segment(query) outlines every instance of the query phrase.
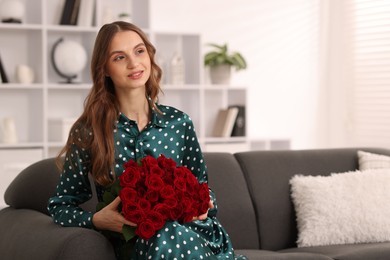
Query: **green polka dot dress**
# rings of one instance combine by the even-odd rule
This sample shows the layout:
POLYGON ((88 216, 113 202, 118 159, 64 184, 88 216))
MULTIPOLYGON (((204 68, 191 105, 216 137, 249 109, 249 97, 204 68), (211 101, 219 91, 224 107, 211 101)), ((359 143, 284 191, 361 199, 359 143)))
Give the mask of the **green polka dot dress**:
MULTIPOLYGON (((130 159, 139 159, 149 155, 156 157, 162 154, 175 160, 177 164, 185 166, 191 170, 199 182, 207 182, 207 170, 191 118, 181 111, 169 106, 157 105, 162 114, 153 111, 151 120, 145 128, 140 132, 135 121, 129 119, 123 114, 119 114, 116 124, 117 128, 113 131, 115 146, 115 175, 120 176, 123 171, 123 164, 130 159)), ((214 204, 214 208, 209 210, 208 219, 201 221, 194 221, 183 224, 173 221, 169 222, 151 238, 147 241, 137 237, 132 251, 123 253, 120 248, 124 245, 122 240, 114 240, 114 245, 118 258, 123 259, 124 254, 129 259, 246 259, 246 257, 234 254, 231 242, 227 233, 216 218, 217 206, 214 193, 210 190, 210 196, 214 204)), ((55 222, 63 226, 93 228, 92 221, 93 212, 86 212, 78 206, 90 199, 92 195, 91 187, 88 177, 89 168, 88 164, 89 158, 88 152, 79 148, 74 145, 69 153, 65 155, 64 169, 54 196, 49 199, 48 209, 55 222)), ((101 201, 104 188, 96 186, 98 198, 101 201)))

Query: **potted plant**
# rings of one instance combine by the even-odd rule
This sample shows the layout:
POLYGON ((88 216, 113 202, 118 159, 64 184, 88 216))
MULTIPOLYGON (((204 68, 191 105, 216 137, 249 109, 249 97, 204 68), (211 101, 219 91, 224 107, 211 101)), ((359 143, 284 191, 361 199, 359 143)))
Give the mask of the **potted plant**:
POLYGON ((236 69, 236 71, 242 70, 247 68, 247 63, 243 56, 238 52, 228 52, 228 48, 227 44, 220 45, 214 44, 208 44, 215 49, 205 54, 204 59, 204 65, 210 67, 210 79, 213 84, 230 84, 231 70, 232 67, 236 69))

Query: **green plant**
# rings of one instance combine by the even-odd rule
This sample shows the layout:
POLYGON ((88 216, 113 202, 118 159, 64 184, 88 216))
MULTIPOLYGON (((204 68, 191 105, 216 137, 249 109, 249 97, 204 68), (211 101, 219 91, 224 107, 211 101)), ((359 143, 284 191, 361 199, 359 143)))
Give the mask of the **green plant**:
POLYGON ((204 59, 204 65, 207 66, 214 67, 220 65, 229 65, 233 67, 238 71, 239 70, 245 69, 247 68, 247 64, 245 59, 244 58, 239 52, 235 52, 229 53, 227 44, 221 45, 214 44, 208 44, 216 49, 205 54, 204 59))

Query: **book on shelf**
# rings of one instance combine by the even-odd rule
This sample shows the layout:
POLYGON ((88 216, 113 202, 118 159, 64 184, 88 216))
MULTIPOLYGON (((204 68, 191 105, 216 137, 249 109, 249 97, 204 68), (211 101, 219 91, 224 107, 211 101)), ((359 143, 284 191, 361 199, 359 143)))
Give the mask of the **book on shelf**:
POLYGON ((80 4, 77 21, 77 25, 80 26, 82 26, 89 27, 93 25, 94 14, 95 6, 95 0, 82 0, 80 4))
POLYGON ((236 107, 229 107, 231 108, 221 109, 219 110, 217 116, 214 126, 212 135, 215 137, 229 137, 232 135, 232 131, 239 111, 240 110, 236 107))
POLYGON ((237 107, 238 109, 238 114, 236 118, 236 120, 234 124, 231 136, 245 136, 246 134, 246 110, 244 105, 232 105, 228 107, 237 107))
POLYGON ((1 57, 0 58, 0 82, 4 83, 8 83, 9 82, 8 79, 7 75, 5 71, 5 69, 2 62, 1 57))
POLYGON ((65 1, 62 12, 60 23, 60 25, 76 25, 80 6, 81 2, 81 0, 65 0, 65 1))

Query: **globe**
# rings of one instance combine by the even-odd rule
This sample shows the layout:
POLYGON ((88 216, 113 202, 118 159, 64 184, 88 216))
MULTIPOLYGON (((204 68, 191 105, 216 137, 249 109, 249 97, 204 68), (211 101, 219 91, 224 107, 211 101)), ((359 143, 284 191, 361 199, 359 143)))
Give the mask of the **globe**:
POLYGON ((52 51, 52 60, 53 66, 56 72, 62 77, 66 78, 68 83, 72 83, 72 81, 85 67, 87 63, 87 53, 84 47, 79 43, 75 41, 69 40, 65 40, 61 37, 54 45, 52 51))

